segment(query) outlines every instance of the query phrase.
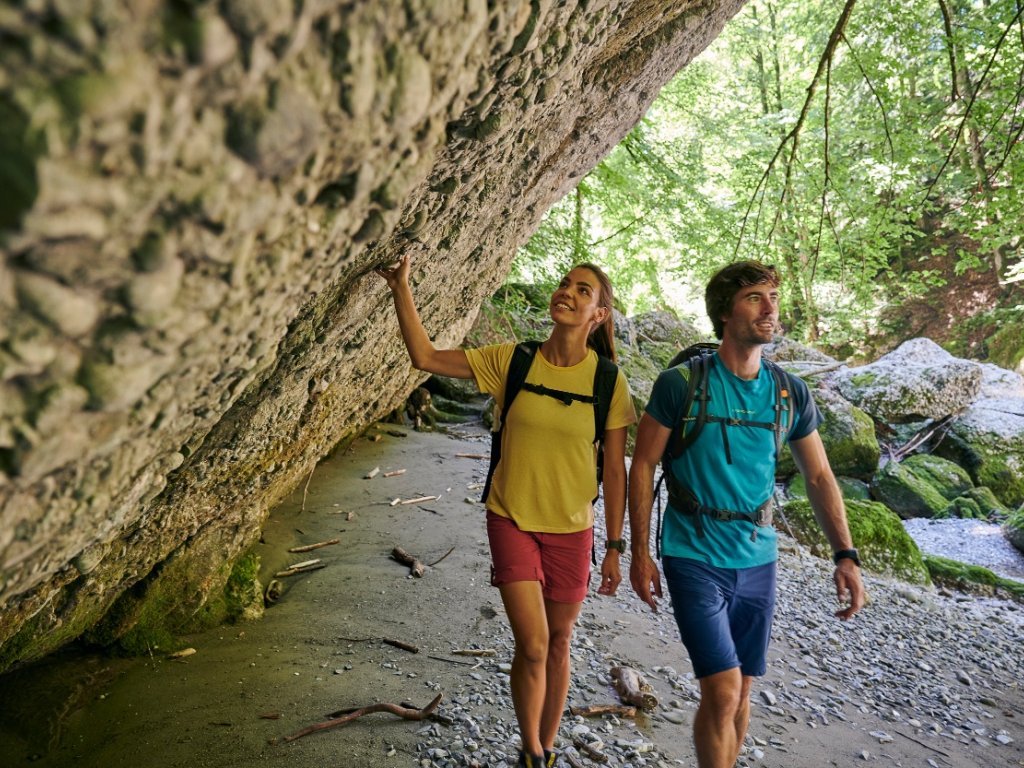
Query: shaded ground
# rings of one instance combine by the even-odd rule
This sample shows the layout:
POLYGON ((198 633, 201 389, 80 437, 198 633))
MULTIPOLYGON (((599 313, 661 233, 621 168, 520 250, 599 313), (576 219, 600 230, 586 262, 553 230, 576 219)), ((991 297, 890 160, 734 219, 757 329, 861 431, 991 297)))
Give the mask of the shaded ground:
MULTIPOLYGON (((0 678, 0 764, 91 767, 372 766, 460 765, 475 745, 491 766, 517 747, 502 665, 509 663, 511 643, 497 591, 487 585, 488 559, 481 506, 475 503, 486 462, 455 454, 484 454, 488 443, 471 429, 462 438, 410 432, 401 438, 382 428, 380 441, 360 440, 348 451, 320 463, 304 497, 302 488, 271 514, 261 548, 264 578, 288 564, 319 557, 327 568, 281 580, 285 591, 262 620, 186 638, 196 654, 174 661, 158 649, 151 658, 120 660, 75 652, 0 678), (267 743, 323 719, 328 712, 383 701, 424 706, 440 691, 450 724, 409 722, 381 713, 285 745, 267 743), (452 551, 420 580, 388 557, 395 544, 431 563, 452 551), (479 661, 451 655, 452 649, 495 648, 499 655, 479 661), (337 538, 342 542, 307 554, 287 554, 287 547, 337 538), (418 646, 416 655, 381 642, 382 637, 418 646), (388 502, 437 495, 441 498, 409 505, 388 502), (466 733, 467 718, 478 727, 478 738, 466 733)), ((1024 765, 1020 644, 1024 620, 1017 605, 962 600, 870 578, 871 606, 855 621, 844 625, 832 619, 827 564, 789 548, 783 553, 779 616, 768 676, 755 687, 750 747, 742 763, 780 768, 817 768, 861 764, 998 768, 1024 765)), ((695 765, 689 732, 697 689, 667 613, 651 614, 623 587, 615 599, 588 598, 574 645, 573 704, 614 703, 606 669, 618 662, 643 670, 663 706, 649 719, 578 723, 601 733, 616 766, 632 753, 631 765, 695 765), (628 753, 627 744, 650 744, 654 751, 628 753)))

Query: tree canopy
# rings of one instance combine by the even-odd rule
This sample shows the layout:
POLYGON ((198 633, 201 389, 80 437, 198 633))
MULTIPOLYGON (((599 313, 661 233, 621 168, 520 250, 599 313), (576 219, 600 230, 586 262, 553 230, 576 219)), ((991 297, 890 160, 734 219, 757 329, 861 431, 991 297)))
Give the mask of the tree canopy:
POLYGON ((815 2, 808 0, 751 0, 710 47, 670 82, 635 129, 551 211, 516 259, 511 280, 549 281, 576 262, 589 259, 606 266, 628 311, 670 306, 678 311, 717 268, 739 257, 775 263, 783 273, 786 307, 783 321, 792 334, 852 349, 878 331, 885 308, 941 292, 966 274, 986 286, 986 302, 960 308, 965 317, 989 309, 992 302, 1012 307, 1024 285, 1021 233, 1024 111, 1024 0, 938 0, 815 2))

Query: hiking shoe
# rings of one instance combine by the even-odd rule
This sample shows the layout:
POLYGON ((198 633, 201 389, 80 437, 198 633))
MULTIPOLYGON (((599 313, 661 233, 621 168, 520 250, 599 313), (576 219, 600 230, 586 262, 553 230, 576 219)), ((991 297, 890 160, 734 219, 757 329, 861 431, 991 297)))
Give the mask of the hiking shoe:
POLYGON ((554 754, 545 752, 545 756, 534 756, 520 749, 517 768, 544 768, 553 765, 554 754), (552 755, 552 762, 548 762, 548 754, 552 755))
POLYGON ((544 768, 552 768, 556 765, 557 759, 557 755, 556 751, 544 749, 544 760, 543 764, 544 768))

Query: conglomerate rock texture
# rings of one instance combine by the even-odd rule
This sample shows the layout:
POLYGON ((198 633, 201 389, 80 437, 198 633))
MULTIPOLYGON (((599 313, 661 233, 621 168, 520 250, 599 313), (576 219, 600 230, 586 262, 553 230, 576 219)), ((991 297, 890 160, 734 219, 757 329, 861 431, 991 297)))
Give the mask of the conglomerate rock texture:
POLYGON ((456 345, 540 217, 635 124, 662 85, 710 42, 743 0, 417 0, 370 2, 327 0, 26 0, 0 7, 0 579, 0 669, 40 656, 83 633, 99 641, 122 639, 145 620, 174 630, 213 610, 234 562, 254 541, 269 506, 306 477, 319 458, 398 405, 422 376, 408 365, 384 284, 370 270, 403 254, 413 255, 415 290, 425 324, 440 345, 456 345))

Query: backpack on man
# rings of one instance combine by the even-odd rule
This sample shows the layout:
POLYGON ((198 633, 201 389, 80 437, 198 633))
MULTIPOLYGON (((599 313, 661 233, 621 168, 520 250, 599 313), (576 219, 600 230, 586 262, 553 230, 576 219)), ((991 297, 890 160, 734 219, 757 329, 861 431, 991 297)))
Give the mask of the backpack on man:
POLYGON ((774 493, 754 512, 748 513, 709 507, 700 503, 692 492, 677 480, 671 468, 671 463, 693 444, 707 424, 719 424, 727 463, 732 464, 732 459, 728 438, 728 427, 752 427, 772 430, 774 437, 776 462, 793 423, 794 417, 791 394, 793 387, 790 374, 772 361, 762 358, 762 363, 771 374, 774 385, 774 422, 764 422, 720 416, 707 412, 710 399, 708 383, 709 373, 715 362, 716 343, 697 343, 679 352, 668 365, 668 370, 683 365, 688 369, 687 388, 682 410, 684 415, 679 424, 674 426, 662 459, 662 474, 655 486, 654 493, 659 502, 659 510, 656 545, 660 556, 661 524, 660 503, 660 485, 664 481, 668 492, 669 504, 684 514, 693 515, 698 536, 704 537, 703 517, 707 516, 722 521, 747 520, 755 524, 752 539, 757 540, 757 526, 771 526, 774 504, 774 493), (697 405, 697 415, 690 415, 695 401, 697 405))

